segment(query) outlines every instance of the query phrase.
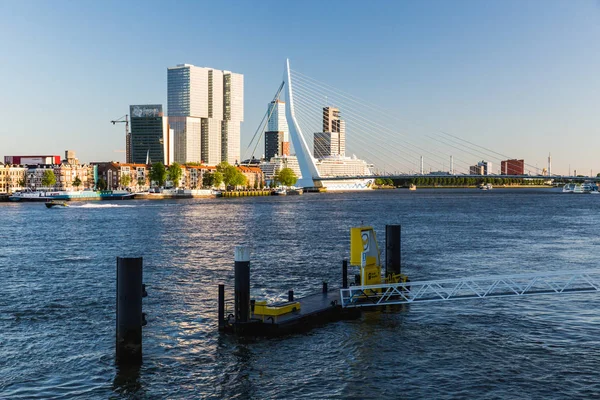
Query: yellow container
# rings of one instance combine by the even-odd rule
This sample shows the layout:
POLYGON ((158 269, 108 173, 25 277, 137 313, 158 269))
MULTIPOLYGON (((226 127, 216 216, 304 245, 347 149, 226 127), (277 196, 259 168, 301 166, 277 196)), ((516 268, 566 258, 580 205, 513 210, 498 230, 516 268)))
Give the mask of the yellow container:
POLYGON ((288 302, 279 304, 267 305, 267 301, 256 301, 254 308, 254 314, 258 316, 258 315, 265 316, 278 316, 300 310, 300 302, 288 302))

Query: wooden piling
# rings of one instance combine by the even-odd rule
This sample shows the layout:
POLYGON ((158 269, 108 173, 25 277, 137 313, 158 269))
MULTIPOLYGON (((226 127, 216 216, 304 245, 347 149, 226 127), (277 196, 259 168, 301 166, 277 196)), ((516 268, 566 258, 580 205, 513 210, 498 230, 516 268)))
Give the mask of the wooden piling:
POLYGON ((125 258, 117 257, 117 272, 116 327, 116 361, 120 364, 141 364, 142 360, 142 326, 146 323, 142 311, 142 298, 145 291, 142 282, 143 259, 141 257, 137 258, 125 258))
POLYGON ((386 225, 386 266, 385 264, 386 271, 385 273, 386 277, 392 274, 401 274, 401 225, 386 225))
POLYGON ((235 318, 236 322, 248 322, 250 318, 250 248, 243 246, 236 246, 235 251, 234 269, 235 302, 235 318))

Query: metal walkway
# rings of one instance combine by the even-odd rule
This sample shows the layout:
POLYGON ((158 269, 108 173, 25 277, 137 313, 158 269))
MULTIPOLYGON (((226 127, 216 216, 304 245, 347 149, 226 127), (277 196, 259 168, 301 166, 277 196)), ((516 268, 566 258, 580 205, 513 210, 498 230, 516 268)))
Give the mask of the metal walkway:
POLYGON ((550 272, 481 277, 413 282, 364 286, 353 286, 346 289, 340 289, 340 299, 343 307, 361 307, 441 301, 448 301, 495 297, 520 296, 593 292, 600 291, 600 270, 584 270, 584 271, 550 272))

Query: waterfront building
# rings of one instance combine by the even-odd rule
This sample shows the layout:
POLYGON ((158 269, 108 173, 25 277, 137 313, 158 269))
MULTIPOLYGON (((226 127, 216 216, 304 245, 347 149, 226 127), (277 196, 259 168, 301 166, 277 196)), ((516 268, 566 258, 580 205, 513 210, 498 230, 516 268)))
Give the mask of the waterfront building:
POLYGON ((246 186, 249 188, 259 187, 262 182, 264 186, 264 176, 262 171, 259 167, 253 166, 237 166, 238 170, 246 177, 246 186))
POLYGON ((469 174, 472 175, 484 175, 484 167, 480 165, 469 166, 469 174))
POLYGON ((169 123, 174 135, 174 161, 181 163, 196 162, 203 162, 209 165, 218 165, 222 160, 234 164, 239 160, 240 150, 240 125, 243 120, 243 75, 235 73, 185 64, 167 68, 168 100, 168 111, 169 123))
POLYGON ((62 158, 58 155, 44 155, 40 156, 4 156, 4 164, 21 165, 44 165, 46 164, 51 165, 56 164, 60 164, 62 158))
POLYGON ((180 184, 180 187, 193 190, 202 188, 203 186, 202 182, 205 174, 209 172, 213 174, 216 170, 216 166, 198 165, 182 165, 182 176, 180 184))
POLYGON ((131 125, 131 159, 130 163, 144 164, 149 163, 161 162, 166 165, 173 161, 170 155, 172 151, 173 139, 172 131, 168 124, 168 118, 164 116, 162 105, 158 104, 152 105, 130 105, 131 125))
POLYGON ((53 170, 56 178, 56 183, 53 187, 57 190, 63 191, 82 190, 90 187, 90 177, 91 171, 89 165, 63 163, 54 166, 53 170), (74 184, 79 180, 79 186, 74 184))
POLYGON ((19 165, 4 164, 0 164, 0 193, 12 193, 16 191, 24 189, 26 186, 26 176, 27 168, 23 166, 19 165))
POLYGON ((96 170, 96 177, 98 181, 101 177, 105 181, 109 190, 114 190, 128 187, 133 188, 137 191, 143 190, 149 188, 149 174, 151 166, 143 163, 130 163, 108 162, 99 162, 91 164, 96 170), (124 184, 124 179, 125 175, 129 177, 125 180, 127 184, 124 184))
POLYGON ((501 161, 501 174, 506 175, 524 175, 525 173, 524 165, 524 160, 511 159, 507 160, 501 161))
POLYGON ((318 159, 320 159, 332 156, 345 156, 345 122, 340 117, 340 113, 339 109, 331 107, 323 107, 323 131, 314 133, 313 148, 313 156, 318 159))
POLYGON ((492 163, 490 162, 484 161, 480 161, 477 165, 471 166, 469 168, 469 174, 472 175, 491 175, 492 173, 492 163))

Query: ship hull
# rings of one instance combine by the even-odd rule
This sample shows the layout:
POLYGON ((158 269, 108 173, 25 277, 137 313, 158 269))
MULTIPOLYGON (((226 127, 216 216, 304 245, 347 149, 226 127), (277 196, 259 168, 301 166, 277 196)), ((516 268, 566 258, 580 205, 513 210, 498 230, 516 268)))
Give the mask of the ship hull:
POLYGON ((92 191, 66 192, 57 191, 53 192, 49 191, 47 192, 36 192, 16 194, 9 197, 9 200, 19 202, 45 202, 50 200, 73 201, 89 201, 112 200, 124 200, 133 199, 134 195, 126 191, 106 191, 96 192, 92 191))
POLYGON ((346 180, 334 180, 320 181, 321 187, 325 188, 327 192, 344 191, 359 191, 372 190, 373 179, 350 179, 346 180))

